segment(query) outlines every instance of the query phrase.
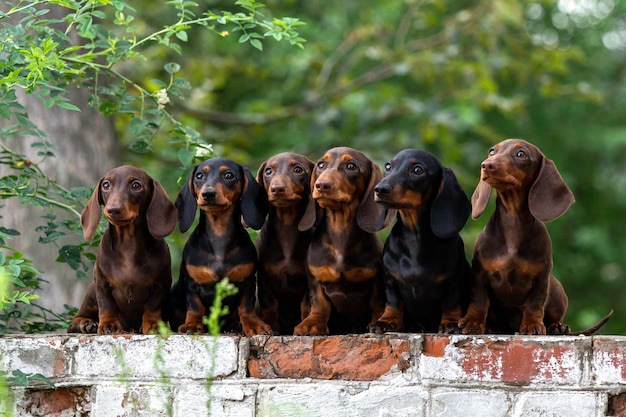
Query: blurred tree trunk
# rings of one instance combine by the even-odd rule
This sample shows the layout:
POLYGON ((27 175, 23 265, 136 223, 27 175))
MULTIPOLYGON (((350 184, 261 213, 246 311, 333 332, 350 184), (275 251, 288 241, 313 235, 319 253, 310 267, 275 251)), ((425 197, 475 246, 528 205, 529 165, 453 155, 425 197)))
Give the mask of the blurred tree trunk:
MULTIPOLYGON (((101 176, 114 166, 118 165, 120 154, 113 123, 97 110, 88 106, 89 90, 70 87, 67 97, 81 112, 68 111, 57 107, 45 108, 41 101, 18 90, 19 101, 26 109, 30 119, 37 127, 48 134, 47 141, 58 147, 53 151, 56 156, 45 161, 40 167, 51 178, 65 188, 80 186, 93 187, 101 176)), ((47 212, 37 207, 23 205, 16 199, 8 199, 0 210, 3 226, 21 231, 21 235, 9 241, 9 245, 24 253, 24 257, 33 260, 33 266, 42 272, 42 278, 48 282, 38 293, 42 298, 36 302, 55 311, 63 311, 64 303, 75 307, 79 304, 88 282, 81 282, 76 279, 75 272, 66 264, 56 262, 59 247, 68 244, 77 244, 82 237, 63 238, 58 247, 54 243, 44 244, 38 243, 39 233, 35 232, 35 227, 46 222, 42 217, 47 212)), ((33 142, 42 142, 41 138, 20 136, 9 140, 2 139, 8 147, 36 161, 38 149, 31 148, 33 142)), ((48 5, 50 12, 61 19, 66 10, 48 5)), ((6 166, 0 166, 0 177, 11 173, 6 166)), ((57 209, 56 213, 59 218, 67 218, 68 214, 57 209)))

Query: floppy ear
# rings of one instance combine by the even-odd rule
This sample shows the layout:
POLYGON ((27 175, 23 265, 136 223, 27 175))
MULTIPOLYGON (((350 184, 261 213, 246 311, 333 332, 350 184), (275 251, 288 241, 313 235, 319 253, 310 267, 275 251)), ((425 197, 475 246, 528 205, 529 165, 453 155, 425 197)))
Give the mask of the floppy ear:
POLYGON ((537 178, 531 187, 529 193, 529 208, 533 216, 539 220, 546 222, 555 219, 564 213, 574 203, 575 199, 571 191, 562 178, 553 161, 543 157, 540 171, 537 178))
POLYGON ((173 230, 178 219, 178 211, 162 186, 158 181, 152 179, 153 189, 152 197, 147 210, 147 218, 148 228, 152 236, 158 239, 168 236, 173 230))
POLYGON ((244 188, 241 197, 241 207, 243 219, 248 226, 258 231, 263 225, 268 211, 269 205, 265 189, 257 182, 248 169, 242 167, 244 174, 244 188))
POLYGON ((102 215, 101 205, 104 204, 100 191, 102 180, 101 178, 95 188, 90 198, 86 204, 81 214, 80 218, 84 236, 86 240, 92 240, 102 215))
POLYGON ((266 164, 267 166, 267 161, 265 161, 259 168, 257 172, 256 181, 263 187, 265 187, 263 178, 263 174, 265 170, 266 164))
POLYGON ((313 163, 311 170, 310 187, 307 206, 305 211, 298 225, 298 230, 302 232, 311 229, 316 223, 318 219, 318 214, 321 214, 320 210, 318 210, 318 206, 315 200, 312 196, 312 190, 314 189, 317 178, 315 168, 315 164, 313 163))
POLYGON ((368 185, 358 209, 357 216, 357 223, 360 228, 367 232, 373 233, 379 230, 378 227, 382 228, 386 227, 391 221, 393 218, 393 214, 389 215, 389 213, 383 217, 382 227, 380 227, 380 220, 383 215, 385 210, 383 206, 374 200, 374 188, 382 179, 382 175, 379 167, 371 161, 371 172, 368 185))
POLYGON ((179 230, 183 233, 187 231, 193 222, 194 220, 197 208, 197 202, 195 194, 193 190, 193 176, 197 168, 197 166, 192 169, 186 182, 180 191, 175 201, 175 206, 178 210, 179 222, 179 230))
POLYGON ((472 211, 471 214, 473 219, 477 219, 484 211, 489 201, 491 195, 492 189, 487 183, 482 180, 480 180, 471 198, 472 211))
POLYGON ((472 208, 469 200, 467 196, 460 186, 453 171, 448 168, 444 168, 442 175, 442 179, 439 191, 433 202, 431 209, 431 228, 435 235, 443 239, 451 238, 459 233, 465 224, 470 214, 472 208))

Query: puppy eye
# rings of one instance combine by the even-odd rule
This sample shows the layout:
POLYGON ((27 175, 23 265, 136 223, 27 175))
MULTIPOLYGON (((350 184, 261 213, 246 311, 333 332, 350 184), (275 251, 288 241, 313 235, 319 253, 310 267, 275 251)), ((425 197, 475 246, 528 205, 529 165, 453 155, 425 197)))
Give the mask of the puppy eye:
POLYGON ((317 168, 321 170, 325 168, 325 162, 322 160, 317 163, 317 168))
POLYGON ((235 178, 235 175, 230 171, 226 171, 223 175, 224 179, 229 180, 231 180, 235 178))
POLYGON ((526 152, 522 150, 518 150, 518 152, 516 154, 517 157, 520 158, 525 158, 526 156, 526 152))
POLYGON ((350 170, 351 171, 357 170, 356 169, 356 164, 352 162, 348 162, 346 165, 346 169, 350 170))
POLYGON ((269 167, 265 169, 264 174, 267 176, 271 175, 273 172, 272 168, 269 168, 269 167))
POLYGON ((102 182, 101 187, 104 190, 109 190, 111 186, 111 185, 110 181, 106 180, 102 182))
POLYGON ((195 179, 199 180, 203 179, 204 175, 202 172, 197 172, 195 175, 195 179))
POLYGON ((141 190, 143 187, 141 182, 136 180, 131 183, 131 189, 135 191, 141 190))
POLYGON ((417 175, 421 175, 425 172, 423 168, 421 166, 417 165, 415 165, 412 170, 412 173, 417 175))
POLYGON ((391 163, 387 162, 385 165, 385 170, 386 172, 390 172, 392 167, 391 163))
POLYGON ((488 153, 489 156, 491 156, 495 155, 495 149, 493 148, 491 148, 488 153))
POLYGON ((293 171, 294 173, 299 174, 303 172, 304 171, 302 167, 297 165, 295 167, 294 165, 293 171))

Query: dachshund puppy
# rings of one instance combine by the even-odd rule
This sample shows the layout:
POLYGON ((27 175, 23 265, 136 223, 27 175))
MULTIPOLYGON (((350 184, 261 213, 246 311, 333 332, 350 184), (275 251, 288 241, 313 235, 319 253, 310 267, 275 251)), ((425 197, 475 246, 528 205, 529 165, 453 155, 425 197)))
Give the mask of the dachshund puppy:
POLYGON ((173 314, 170 325, 180 333, 202 333, 206 330, 202 319, 213 305, 216 283, 225 277, 238 288, 238 293, 223 300, 230 312, 221 331, 242 331, 247 336, 272 333, 271 327, 262 321, 255 312, 256 296, 256 279, 257 257, 255 247, 242 223, 242 216, 247 225, 257 230, 263 225, 267 212, 267 195, 255 180, 249 170, 230 160, 222 158, 212 158, 202 162, 192 170, 186 183, 178 194, 175 204, 180 213, 179 228, 184 234, 193 222, 198 206, 200 210, 199 222, 184 246, 181 263, 179 279, 172 288, 171 297, 173 314))
POLYGON ((460 186, 452 170, 445 168, 435 156, 425 151, 409 149, 400 152, 385 166, 386 176, 374 189, 376 201, 389 209, 397 210, 397 220, 385 243, 383 254, 386 296, 387 302, 384 314, 380 317, 371 330, 378 333, 394 331, 458 333, 458 320, 462 318, 467 306, 467 294, 471 277, 470 265, 465 256, 464 245, 459 233, 469 216, 471 209, 470 201, 460 186))
POLYGON ((157 330, 158 322, 162 320, 171 283, 171 265, 169 248, 163 238, 171 233, 177 222, 177 211, 160 183, 152 178, 143 170, 130 166, 120 166, 109 171, 99 182, 81 214, 81 222, 85 239, 91 240, 101 219, 103 205, 105 216, 109 222, 109 227, 105 232, 98 248, 94 271, 94 282, 89 285, 79 310, 68 329, 68 333, 83 333, 116 334, 139 331, 146 334, 157 330))
POLYGON ((314 164, 305 156, 289 152, 285 152, 274 156, 263 163, 257 172, 257 181, 267 193, 270 206, 268 217, 258 236, 256 242, 259 264, 257 275, 258 294, 261 317, 277 334, 293 334, 294 327, 301 322, 308 313, 310 306, 308 292, 306 266, 306 254, 311 238, 311 231, 298 231, 298 225, 308 205, 310 197, 310 179, 314 164))
POLYGON ((377 222, 384 208, 373 200, 374 186, 382 177, 379 168, 361 152, 347 147, 330 148, 317 163, 311 178, 312 199, 299 225, 300 230, 307 230, 314 227, 313 236, 307 255, 307 267, 310 274, 309 285, 311 300, 311 312, 294 330, 294 335, 320 335, 367 331, 384 310, 384 297, 382 285, 382 244, 375 233, 377 222))
MULTIPOLYGON (((481 179, 472 197, 472 216, 475 220, 484 212, 493 187, 497 193, 495 211, 476 240, 472 265, 474 277, 470 303, 466 316, 458 323, 464 333, 519 333, 523 335, 564 334, 569 332, 569 327, 561 324, 568 305, 568 298, 561 283, 552 275, 552 244, 544 222, 555 219, 564 213, 574 201, 573 195, 563 180, 554 163, 545 157, 537 147, 523 140, 509 139, 496 145, 488 151, 488 157, 481 165, 481 179)), ((595 326, 579 333, 593 332, 608 320, 610 314, 595 326)))

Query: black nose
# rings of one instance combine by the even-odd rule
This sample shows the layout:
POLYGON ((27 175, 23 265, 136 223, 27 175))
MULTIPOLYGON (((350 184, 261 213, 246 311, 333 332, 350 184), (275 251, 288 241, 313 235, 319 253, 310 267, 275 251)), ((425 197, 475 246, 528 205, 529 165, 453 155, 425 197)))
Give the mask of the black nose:
POLYGON ((374 191, 376 195, 388 195, 391 191, 392 187, 390 185, 386 184, 379 184, 375 186, 374 191))
POLYGON ((106 206, 106 212, 114 216, 121 214, 123 207, 122 205, 117 205, 111 204, 106 206))
POLYGON ((213 189, 202 190, 202 197, 205 201, 209 201, 215 199, 217 194, 215 190, 213 189))

